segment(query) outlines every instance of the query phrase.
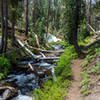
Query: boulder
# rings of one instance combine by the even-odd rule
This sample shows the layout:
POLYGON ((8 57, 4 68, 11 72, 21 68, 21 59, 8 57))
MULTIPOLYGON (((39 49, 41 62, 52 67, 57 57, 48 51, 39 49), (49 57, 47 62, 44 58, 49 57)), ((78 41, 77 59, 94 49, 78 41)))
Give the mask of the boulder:
POLYGON ((2 86, 4 87, 0 87, 0 91, 4 91, 2 96, 3 100, 7 100, 14 97, 18 95, 18 90, 15 88, 7 86, 2 86))

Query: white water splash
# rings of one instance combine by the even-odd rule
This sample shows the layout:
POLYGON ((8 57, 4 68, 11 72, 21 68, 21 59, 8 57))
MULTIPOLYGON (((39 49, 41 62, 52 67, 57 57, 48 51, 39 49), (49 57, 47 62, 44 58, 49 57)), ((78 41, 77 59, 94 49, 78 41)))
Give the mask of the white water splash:
POLYGON ((35 100, 34 97, 32 97, 24 95, 18 95, 18 96, 10 100, 35 100))
POLYGON ((61 41, 61 39, 60 39, 55 36, 51 34, 48 34, 47 38, 49 43, 54 42, 61 41))

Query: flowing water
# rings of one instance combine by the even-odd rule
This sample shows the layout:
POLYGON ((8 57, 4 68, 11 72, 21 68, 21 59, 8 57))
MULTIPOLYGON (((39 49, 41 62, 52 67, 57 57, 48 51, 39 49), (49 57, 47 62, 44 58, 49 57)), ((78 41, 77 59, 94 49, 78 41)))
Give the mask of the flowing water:
MULTIPOLYGON (((23 68, 24 69, 15 69, 17 70, 12 72, 14 73, 9 74, 6 79, 0 81, 0 86, 4 86, 4 84, 14 87, 16 87, 18 90, 18 96, 11 99, 12 100, 35 100, 33 96, 31 95, 33 94, 32 91, 36 88, 40 88, 39 80, 43 80, 41 81, 44 82, 47 80, 47 75, 46 75, 41 79, 35 74, 32 72, 28 72, 23 65, 24 64, 28 64, 29 62, 29 61, 24 61, 19 64, 22 64, 23 68)), ((56 77, 54 73, 54 67, 56 67, 52 64, 51 64, 44 62, 39 62, 34 64, 35 63, 31 61, 30 62, 31 63, 35 65, 33 66, 38 66, 44 69, 41 71, 45 71, 51 68, 51 71, 53 76, 54 82, 56 79, 56 77)), ((61 40, 59 38, 58 40, 55 36, 51 35, 50 34, 48 41, 49 43, 53 41, 56 42, 61 40)), ((57 49, 61 48, 59 45, 57 46, 54 45, 55 49, 57 49)), ((0 96, 0 100, 2 100, 2 96, 0 96)))
MULTIPOLYGON (((17 68, 15 72, 14 70, 13 73, 9 74, 6 79, 0 81, 0 86, 10 86, 14 87, 18 89, 18 96, 10 100, 34 100, 33 93, 32 91, 36 88, 40 88, 39 80, 40 81, 45 82, 47 79, 47 75, 43 76, 44 77, 40 79, 37 75, 34 74, 34 72, 27 71, 29 70, 25 68, 24 67, 20 69, 18 66, 18 70, 17 68)), ((41 71, 43 71, 41 72, 48 70, 51 66, 52 68, 52 65, 44 62, 38 62, 40 63, 35 63, 34 66, 37 66, 43 68, 41 71)), ((2 100, 1 96, 0 99, 1 100, 2 100)), ((27 61, 26 62, 27 64, 27 61)), ((23 65, 23 62, 22 63, 23 65)))
MULTIPOLYGON (((31 92, 36 88, 40 88, 39 80, 40 81, 41 79, 43 83, 44 82, 47 80, 47 76, 46 75, 42 78, 40 79, 36 74, 35 76, 34 72, 30 72, 29 70, 29 72, 24 68, 25 69, 21 69, 23 68, 19 69, 8 75, 7 78, 1 81, 0 82, 1 87, 2 86, 7 84, 8 85, 12 86, 13 83, 13 86, 17 88, 18 90, 18 96, 10 100, 33 100, 35 99, 31 96, 29 95, 33 94, 31 92)), ((44 67, 42 68, 46 70, 48 68, 49 65, 50 66, 52 65, 44 62, 40 63, 40 62, 33 65, 35 65, 39 67, 44 67), (47 67, 46 69, 45 67, 46 67, 47 67)), ((2 100, 2 99, 0 96, 0 100, 2 100)))
MULTIPOLYGON (((38 77, 33 73, 28 73, 21 71, 19 72, 13 73, 9 75, 8 76, 4 81, 3 79, 0 83, 5 84, 9 84, 9 85, 13 84, 13 86, 17 87, 18 91, 18 96, 10 100, 33 100, 31 96, 28 96, 31 94, 28 94, 36 88, 40 88, 40 87, 38 83, 38 77)), ((2 100, 2 98, 0 99, 1 100, 2 100)))

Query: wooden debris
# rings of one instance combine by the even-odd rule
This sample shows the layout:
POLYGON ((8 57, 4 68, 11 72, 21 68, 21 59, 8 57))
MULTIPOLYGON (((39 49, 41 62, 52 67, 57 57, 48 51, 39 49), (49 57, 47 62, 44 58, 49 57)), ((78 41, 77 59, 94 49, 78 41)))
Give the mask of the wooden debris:
POLYGON ((32 65, 30 64, 32 63, 28 63, 29 66, 32 71, 34 71, 34 69, 32 65))
POLYGON ((23 49, 35 59, 42 57, 40 55, 38 56, 34 54, 26 47, 25 46, 19 39, 16 39, 17 41, 23 49))
POLYGON ((31 49, 32 49, 43 52, 48 53, 63 53, 65 51, 63 50, 53 50, 55 51, 51 50, 43 50, 39 48, 33 47, 28 45, 28 43, 26 43, 26 46, 31 49))
POLYGON ((26 47, 25 46, 18 38, 17 41, 23 49, 35 59, 40 60, 52 60, 59 59, 59 57, 41 57, 41 55, 36 55, 34 54, 26 47))

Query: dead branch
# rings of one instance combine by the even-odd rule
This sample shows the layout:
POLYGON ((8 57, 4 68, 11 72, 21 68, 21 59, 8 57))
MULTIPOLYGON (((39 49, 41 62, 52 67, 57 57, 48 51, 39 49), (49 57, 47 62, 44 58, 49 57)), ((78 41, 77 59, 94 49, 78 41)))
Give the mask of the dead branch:
POLYGON ((26 47, 25 46, 19 39, 16 39, 16 40, 23 49, 35 59, 42 57, 40 55, 38 56, 34 54, 26 47))
POLYGON ((33 47, 28 45, 28 43, 25 43, 28 48, 32 49, 46 53, 63 53, 65 51, 63 50, 55 50, 57 51, 53 50, 55 51, 49 50, 43 50, 39 48, 33 47))
POLYGON ((34 71, 34 69, 32 65, 30 64, 32 63, 28 63, 29 66, 32 71, 34 71))
POLYGON ((52 60, 59 59, 59 57, 41 57, 40 55, 36 55, 34 54, 26 47, 25 46, 19 39, 16 39, 16 40, 23 49, 35 59, 42 60, 52 60))

